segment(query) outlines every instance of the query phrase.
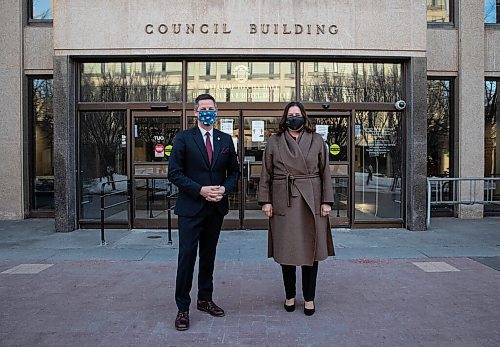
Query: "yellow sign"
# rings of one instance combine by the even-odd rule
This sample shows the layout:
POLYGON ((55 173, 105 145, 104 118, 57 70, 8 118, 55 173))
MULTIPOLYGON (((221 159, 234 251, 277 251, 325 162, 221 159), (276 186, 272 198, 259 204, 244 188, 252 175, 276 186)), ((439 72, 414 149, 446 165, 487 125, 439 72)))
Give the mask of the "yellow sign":
POLYGON ((168 158, 171 155, 171 151, 173 146, 172 145, 169 145, 165 146, 165 154, 168 158))
POLYGON ((340 146, 337 144, 331 144, 330 147, 330 153, 333 155, 338 155, 340 152, 340 146))

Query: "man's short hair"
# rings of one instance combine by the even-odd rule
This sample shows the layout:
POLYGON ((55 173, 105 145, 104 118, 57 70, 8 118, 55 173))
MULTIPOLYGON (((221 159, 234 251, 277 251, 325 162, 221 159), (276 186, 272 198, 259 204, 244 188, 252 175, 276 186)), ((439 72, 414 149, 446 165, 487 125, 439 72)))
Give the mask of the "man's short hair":
POLYGON ((214 106, 216 106, 216 102, 214 97, 211 95, 207 93, 205 93, 197 96, 195 100, 194 110, 197 110, 199 105, 199 101, 202 100, 212 100, 214 104, 214 106))

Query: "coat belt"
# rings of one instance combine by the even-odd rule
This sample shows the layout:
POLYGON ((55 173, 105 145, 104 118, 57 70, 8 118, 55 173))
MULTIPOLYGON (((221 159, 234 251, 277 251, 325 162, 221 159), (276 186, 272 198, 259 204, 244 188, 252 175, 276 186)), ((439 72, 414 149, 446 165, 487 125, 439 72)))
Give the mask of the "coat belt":
POLYGON ((287 202, 287 206, 290 207, 291 205, 291 199, 290 201, 291 193, 291 187, 295 184, 295 180, 308 179, 321 177, 318 173, 314 174, 305 174, 293 175, 289 173, 285 174, 287 175, 277 175, 273 176, 273 180, 285 180, 287 181, 286 188, 287 202))

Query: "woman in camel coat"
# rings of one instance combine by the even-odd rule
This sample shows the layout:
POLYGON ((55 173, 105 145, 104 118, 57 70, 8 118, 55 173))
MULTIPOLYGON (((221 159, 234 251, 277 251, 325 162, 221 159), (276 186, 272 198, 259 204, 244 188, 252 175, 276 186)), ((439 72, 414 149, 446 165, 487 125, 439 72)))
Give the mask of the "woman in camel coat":
POLYGON ((334 254, 333 244, 328 216, 333 202, 333 193, 329 168, 327 147, 322 137, 314 131, 314 127, 310 121, 302 104, 298 102, 291 102, 285 108, 279 127, 278 133, 270 137, 264 153, 258 199, 263 211, 269 218, 268 255, 281 265, 285 289, 286 299, 284 306, 289 313, 295 310, 295 298, 296 266, 302 266, 302 288, 304 296, 304 313, 311 316, 315 311, 314 302, 318 262, 334 254))

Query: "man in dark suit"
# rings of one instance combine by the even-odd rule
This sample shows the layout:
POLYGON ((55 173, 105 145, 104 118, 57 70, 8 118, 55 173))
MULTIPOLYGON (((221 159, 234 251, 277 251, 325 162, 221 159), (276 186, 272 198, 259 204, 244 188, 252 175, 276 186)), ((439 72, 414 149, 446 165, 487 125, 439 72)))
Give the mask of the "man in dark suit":
POLYGON ((213 285, 213 276, 216 248, 224 216, 228 213, 228 201, 227 194, 235 190, 240 175, 237 157, 232 139, 229 135, 212 128, 218 111, 215 100, 210 94, 201 94, 195 100, 194 114, 198 119, 196 127, 178 133, 174 141, 169 163, 168 179, 180 189, 174 212, 178 215, 179 249, 175 296, 178 312, 175 322, 176 330, 187 330, 189 326, 189 308, 191 300, 190 295, 198 246, 199 244, 199 263, 197 309, 218 317, 224 316, 225 312, 212 301, 213 285))

